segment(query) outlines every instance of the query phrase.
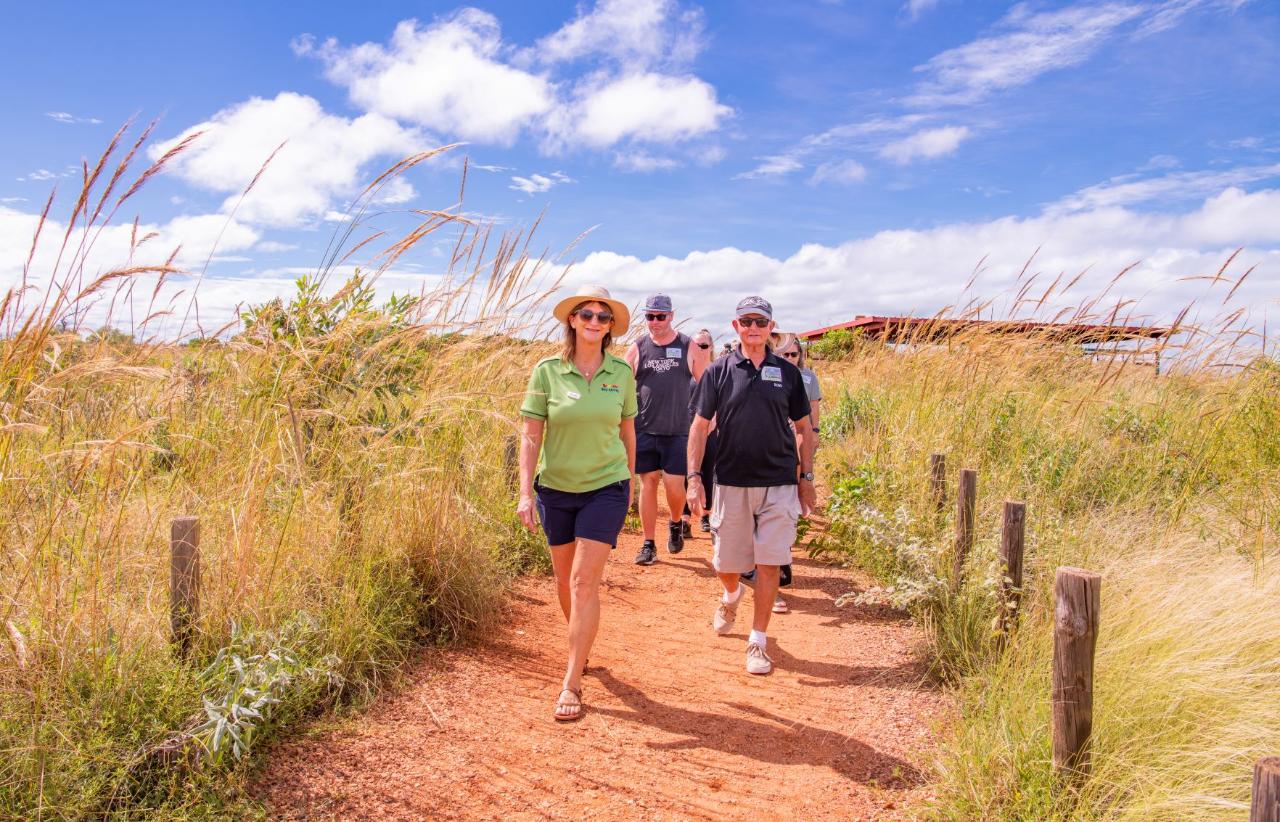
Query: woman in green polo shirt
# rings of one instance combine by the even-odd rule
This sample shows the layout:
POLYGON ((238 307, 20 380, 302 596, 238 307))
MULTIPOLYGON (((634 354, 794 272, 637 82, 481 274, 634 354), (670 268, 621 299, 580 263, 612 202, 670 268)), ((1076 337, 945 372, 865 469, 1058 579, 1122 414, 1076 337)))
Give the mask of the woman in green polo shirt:
POLYGON ((631 499, 630 480, 634 470, 636 397, 635 377, 627 362, 607 352, 616 334, 622 337, 629 324, 628 308, 599 286, 584 286, 574 295, 559 302, 553 312, 565 329, 562 354, 544 359, 534 367, 520 412, 524 418, 520 465, 520 498, 517 513, 525 526, 536 531, 539 518, 550 547, 559 600, 569 626, 569 659, 553 717, 562 722, 582 717, 581 678, 600 620, 599 586, 610 550, 622 528, 631 499))

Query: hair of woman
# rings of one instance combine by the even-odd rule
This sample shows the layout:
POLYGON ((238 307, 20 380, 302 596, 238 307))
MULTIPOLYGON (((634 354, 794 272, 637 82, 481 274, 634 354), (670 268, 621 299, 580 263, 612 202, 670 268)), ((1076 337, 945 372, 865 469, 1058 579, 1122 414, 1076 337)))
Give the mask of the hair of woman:
MULTIPOLYGON (((561 352, 561 359, 567 363, 573 361, 576 355, 576 332, 569 319, 585 306, 598 301, 592 300, 586 300, 573 307, 566 319, 564 325, 564 339, 561 352)), ((613 341, 611 324, 610 330, 606 332, 602 340, 601 348, 602 352, 607 352, 613 341)), ((603 303, 596 303, 602 305, 603 303)))

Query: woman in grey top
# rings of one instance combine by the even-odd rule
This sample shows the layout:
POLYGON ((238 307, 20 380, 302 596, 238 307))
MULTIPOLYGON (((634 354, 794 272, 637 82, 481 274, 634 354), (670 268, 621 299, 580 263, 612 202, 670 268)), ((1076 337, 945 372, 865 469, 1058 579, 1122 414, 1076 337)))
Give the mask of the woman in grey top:
MULTIPOLYGON (((817 377, 813 370, 806 366, 804 349, 795 334, 781 332, 774 335, 773 352, 799 367, 804 383, 804 387, 810 403, 810 430, 796 430, 798 441, 808 437, 814 437, 815 450, 820 441, 818 437, 822 393, 817 377)), ((779 590, 773 608, 774 613, 787 613, 788 607, 779 590)), ((791 565, 783 566, 782 575, 783 585, 790 585, 791 565)))

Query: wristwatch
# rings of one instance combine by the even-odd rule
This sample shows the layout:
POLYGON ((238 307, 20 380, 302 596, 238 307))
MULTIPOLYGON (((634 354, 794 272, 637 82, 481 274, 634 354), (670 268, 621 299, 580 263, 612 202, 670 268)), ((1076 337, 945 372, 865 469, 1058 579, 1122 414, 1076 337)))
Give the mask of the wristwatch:
POLYGON ((810 481, 810 482, 814 481, 814 474, 811 470, 810 472, 801 472, 798 477, 802 480, 810 481))

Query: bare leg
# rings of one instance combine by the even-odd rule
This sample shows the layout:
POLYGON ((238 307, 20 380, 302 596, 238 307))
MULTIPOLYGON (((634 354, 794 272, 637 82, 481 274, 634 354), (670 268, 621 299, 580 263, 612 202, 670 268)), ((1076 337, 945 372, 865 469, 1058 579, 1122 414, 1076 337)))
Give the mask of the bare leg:
POLYGON ((569 620, 569 654, 563 688, 580 690, 583 665, 587 659, 598 630, 600 614, 599 587, 610 552, 609 544, 591 540, 579 539, 577 545, 570 580, 571 610, 569 620))
POLYGON ((639 504, 639 510, 644 540, 655 540, 655 534, 658 509, 657 496, 657 490, 661 475, 659 471, 641 474, 641 488, 639 504))
POLYGON ((674 522, 684 519, 682 515, 686 495, 685 486, 685 478, 664 473, 662 477, 667 499, 669 521, 674 522))
POLYGON ((556 586, 556 590, 560 606, 567 622, 570 620, 571 612, 570 579, 576 551, 576 543, 570 543, 551 547, 550 550, 556 586))
POLYGON ((772 612, 772 608, 779 588, 780 566, 776 565, 757 565, 753 597, 753 629, 762 633, 766 633, 772 612))
POLYGON ((718 578, 723 587, 724 593, 733 593, 739 589, 740 582, 740 575, 736 573, 717 573, 718 578))

